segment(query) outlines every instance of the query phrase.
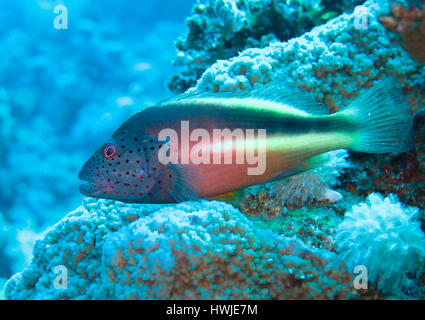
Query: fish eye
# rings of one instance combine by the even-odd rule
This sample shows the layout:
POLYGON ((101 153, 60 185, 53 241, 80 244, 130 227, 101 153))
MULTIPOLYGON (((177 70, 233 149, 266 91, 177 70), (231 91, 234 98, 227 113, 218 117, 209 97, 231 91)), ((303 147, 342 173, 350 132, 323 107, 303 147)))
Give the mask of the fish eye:
POLYGON ((109 159, 111 159, 115 154, 116 156, 117 150, 116 146, 111 144, 112 145, 107 145, 104 150, 104 156, 109 159))

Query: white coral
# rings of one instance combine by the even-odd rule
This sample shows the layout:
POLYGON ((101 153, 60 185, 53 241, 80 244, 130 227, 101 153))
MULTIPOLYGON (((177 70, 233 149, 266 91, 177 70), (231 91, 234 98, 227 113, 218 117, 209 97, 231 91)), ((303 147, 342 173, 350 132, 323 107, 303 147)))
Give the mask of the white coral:
POLYGON ((419 210, 414 207, 403 207, 395 195, 390 195, 384 199, 380 194, 370 194, 365 203, 354 206, 346 215, 344 220, 336 230, 336 239, 339 253, 346 262, 348 266, 352 268, 357 265, 363 265, 367 267, 369 280, 376 285, 384 293, 392 295, 399 295, 403 293, 413 293, 414 283, 411 279, 420 270, 425 258, 425 237, 420 227, 420 223, 414 219, 419 210))

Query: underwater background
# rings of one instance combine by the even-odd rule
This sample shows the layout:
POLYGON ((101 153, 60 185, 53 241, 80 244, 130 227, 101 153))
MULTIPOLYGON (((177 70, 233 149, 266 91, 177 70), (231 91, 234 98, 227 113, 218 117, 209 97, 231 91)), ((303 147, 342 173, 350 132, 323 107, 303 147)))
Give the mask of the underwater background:
POLYGON ((421 0, 404 1, 370 0, 284 0, 145 0, 99 1, 1 0, 4 8, 0 14, 0 250, 0 297, 11 299, 379 299, 424 299, 425 289, 425 182, 425 120, 420 110, 425 107, 425 3, 421 0), (415 147, 407 153, 375 155, 336 150, 325 165, 289 178, 278 185, 269 184, 247 188, 243 202, 234 205, 217 201, 188 202, 164 205, 129 204, 83 197, 79 192, 78 172, 85 161, 130 116, 147 107, 194 87, 201 91, 218 92, 246 92, 270 82, 280 75, 307 91, 334 113, 375 83, 389 77, 397 78, 415 117, 415 147), (66 9, 68 23, 57 18, 66 9), (55 281, 66 272, 58 287, 55 281))

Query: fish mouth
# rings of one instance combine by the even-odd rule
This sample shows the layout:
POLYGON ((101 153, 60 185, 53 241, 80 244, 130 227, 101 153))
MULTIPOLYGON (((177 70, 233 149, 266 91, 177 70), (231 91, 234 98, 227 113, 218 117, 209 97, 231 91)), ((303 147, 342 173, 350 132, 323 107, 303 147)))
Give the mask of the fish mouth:
POLYGON ((84 195, 84 196, 93 197, 95 197, 97 193, 98 194, 104 191, 103 189, 98 186, 95 185, 95 184, 88 182, 83 182, 85 183, 80 184, 79 189, 80 193, 84 195))
POLYGON ((79 192, 85 196, 92 197, 96 197, 96 195, 103 193, 105 193, 105 189, 98 184, 89 180, 89 177, 81 172, 80 172, 78 176, 78 177, 82 182, 79 187, 79 192))

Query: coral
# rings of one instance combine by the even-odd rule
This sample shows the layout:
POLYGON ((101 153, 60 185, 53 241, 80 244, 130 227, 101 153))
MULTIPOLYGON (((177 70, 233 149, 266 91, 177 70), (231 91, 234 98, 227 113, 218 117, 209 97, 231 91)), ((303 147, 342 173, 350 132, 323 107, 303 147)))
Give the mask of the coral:
POLYGON ((412 6, 408 8, 404 7, 401 3, 394 2, 392 8, 392 16, 384 16, 380 17, 380 21, 384 24, 387 29, 397 32, 400 36, 402 45, 410 54, 415 60, 425 65, 425 1, 422 1, 422 7, 416 6, 412 6))
POLYGON ((425 209, 425 172, 423 166, 424 149, 423 136, 418 133, 416 136, 416 142, 414 150, 405 154, 397 155, 368 155, 353 153, 350 158, 354 165, 344 171, 340 177, 342 188, 361 196, 366 196, 372 192, 379 192, 386 196, 391 193, 395 193, 404 203, 425 209))
MULTIPOLYGON (((295 236, 302 240, 310 246, 334 251, 334 244, 332 239, 333 229, 342 221, 338 214, 342 211, 335 207, 329 206, 323 210, 307 206, 312 204, 319 205, 333 203, 342 199, 342 194, 330 188, 339 184, 339 177, 342 170, 351 165, 347 160, 348 154, 347 150, 336 150, 323 155, 322 160, 326 158, 326 162, 317 168, 291 176, 281 181, 268 183, 262 186, 255 186, 248 188, 242 202, 238 206, 242 212, 249 216, 258 217, 260 221, 265 221, 266 227, 288 236, 295 236)), ((349 199, 344 202, 349 203, 349 199)))
POLYGON ((217 299, 221 298, 246 299, 282 299, 286 298, 305 299, 326 299, 354 297, 351 278, 336 255, 325 250, 308 248, 298 240, 283 237, 271 231, 256 227, 242 214, 231 206, 216 202, 188 202, 171 206, 127 205, 113 201, 86 199, 81 207, 70 213, 50 230, 34 247, 34 257, 31 265, 8 281, 5 292, 7 299, 165 299, 217 299), (58 275, 53 272, 58 264, 68 268, 68 289, 54 289, 53 282, 58 275))
MULTIPOLYGON (((333 236, 335 229, 342 220, 342 214, 337 210, 332 210, 323 206, 306 207, 288 210, 282 210, 281 214, 272 218, 268 217, 264 217, 256 212, 250 207, 248 208, 255 212, 256 216, 247 216, 255 225, 264 229, 271 230, 281 235, 288 237, 295 237, 305 243, 308 247, 321 248, 330 251, 336 252, 336 248, 333 236)), ((268 203, 271 208, 278 207, 278 204, 274 200, 268 203)), ((241 210, 246 214, 249 215, 251 211, 242 206, 241 210)))
POLYGON ((374 284, 384 293, 389 295, 402 296, 403 292, 407 294, 419 293, 415 289, 415 281, 424 265, 425 261, 425 237, 418 223, 415 219, 419 209, 412 207, 403 207, 393 194, 384 199, 380 194, 370 194, 365 202, 353 207, 346 215, 344 220, 338 227, 336 231, 336 239, 339 253, 350 268, 360 264, 367 267, 369 280, 374 284))
POLYGON ((303 241, 307 246, 317 248, 323 248, 330 251, 336 251, 336 245, 334 239, 335 230, 342 221, 346 211, 364 199, 344 190, 337 189, 343 196, 343 201, 332 203, 325 201, 306 204, 301 207, 282 205, 282 201, 273 194, 272 186, 267 184, 247 188, 244 200, 236 206, 256 225, 262 228, 274 231, 281 235, 288 237, 295 237, 303 241))
MULTIPOLYGON (((379 80, 396 75, 414 113, 425 105, 425 69, 416 63, 404 49, 395 43, 395 35, 387 30, 377 18, 391 11, 390 0, 369 0, 363 6, 359 6, 352 14, 345 14, 333 19, 303 35, 285 42, 275 42, 262 49, 257 48, 244 50, 236 57, 226 60, 220 60, 206 70, 197 84, 197 89, 216 92, 237 91, 248 91, 281 76, 301 88, 310 92, 317 100, 326 104, 332 112, 337 111, 379 80)), ((347 170, 348 174, 342 176, 343 188, 364 196, 372 192, 387 190, 396 193, 402 200, 424 208, 425 188, 417 183, 423 176, 422 161, 425 149, 419 126, 416 137, 417 142, 413 151, 399 155, 368 155, 352 153, 354 166, 347 170), (389 172, 381 168, 390 168, 389 172)))
POLYGON ((185 38, 179 39, 176 44, 179 53, 174 63, 179 68, 179 72, 173 76, 168 86, 175 93, 183 92, 194 85, 208 67, 218 60, 231 58, 244 49, 265 47, 274 41, 285 41, 293 37, 298 36, 309 30, 314 26, 319 25, 336 16, 351 9, 362 2, 361 0, 347 1, 326 1, 317 0, 309 1, 295 0, 291 1, 281 0, 274 1, 266 0, 208 0, 198 2, 193 9, 193 15, 187 19, 186 23, 188 28, 185 38))
POLYGON ((332 111, 336 111, 345 105, 365 89, 371 87, 375 81, 393 75, 397 76, 409 99, 412 111, 416 111, 423 105, 425 85, 423 82, 425 71, 416 64, 412 60, 401 47, 394 46, 391 36, 376 18, 389 7, 389 1, 367 1, 367 2, 352 14, 345 14, 331 20, 324 25, 315 28, 310 32, 286 42, 276 42, 262 49, 247 49, 232 59, 219 61, 206 70, 197 84, 197 88, 201 90, 225 92, 225 91, 250 90, 277 77, 284 77, 311 93, 316 99, 327 104, 332 111), (361 19, 367 22, 366 26, 360 25, 361 19))

